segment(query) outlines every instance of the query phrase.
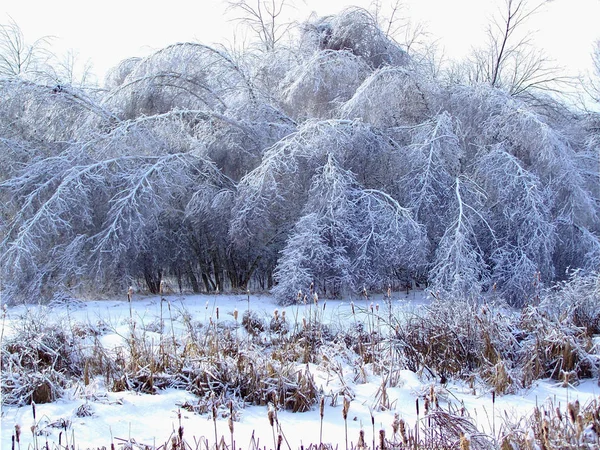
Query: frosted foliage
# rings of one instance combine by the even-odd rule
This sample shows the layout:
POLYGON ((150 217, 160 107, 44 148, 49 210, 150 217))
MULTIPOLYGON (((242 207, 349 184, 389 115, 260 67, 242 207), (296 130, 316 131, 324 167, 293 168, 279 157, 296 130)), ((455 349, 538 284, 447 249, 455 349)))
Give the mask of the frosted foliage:
MULTIPOLYGON (((194 151, 194 143, 176 132, 182 124, 167 120, 158 120, 153 123, 146 121, 126 125, 82 148, 73 147, 56 157, 31 164, 26 172, 4 183, 1 187, 12 193, 15 215, 8 225, 7 237, 2 243, 2 262, 10 278, 19 282, 6 288, 16 295, 34 295, 42 289, 49 278, 76 283, 82 267, 94 272, 99 283, 107 283, 117 272, 119 278, 128 273, 127 266, 144 255, 155 255, 165 243, 174 221, 182 222, 185 205, 194 192, 224 183, 224 179, 214 164, 194 151)), ((164 253, 165 262, 170 256, 164 253)))
POLYGON ((420 223, 426 224, 431 239, 435 243, 441 238, 450 219, 449 214, 453 199, 453 188, 456 178, 461 172, 460 159, 463 154, 449 114, 445 112, 433 119, 423 123, 411 130, 410 143, 406 148, 405 165, 405 173, 400 181, 401 197, 411 209, 420 223))
POLYGON ((387 65, 402 65, 408 63, 408 55, 394 42, 388 38, 378 26, 373 16, 366 10, 359 8, 350 8, 334 16, 322 18, 305 26, 303 40, 320 49, 341 50, 347 50, 362 58, 373 68, 377 68, 387 65))
POLYGON ((122 85, 126 79, 131 73, 135 68, 135 66, 143 59, 138 57, 131 57, 133 58, 128 58, 122 61, 116 66, 114 68, 110 69, 105 78, 104 85, 106 89, 111 90, 116 88, 122 85))
POLYGON ((0 79, 0 132, 2 137, 16 139, 43 147, 71 139, 77 127, 81 125, 83 117, 90 112, 102 115, 106 114, 102 109, 98 107, 83 93, 73 88, 67 87, 45 86, 15 78, 13 79, 0 79))
POLYGON ((302 119, 311 118, 331 118, 337 105, 348 100, 353 94, 368 74, 368 67, 364 61, 347 51, 339 51, 325 50, 314 53, 308 60, 300 60, 297 66, 287 73, 282 85, 284 108, 293 117, 302 119))
POLYGON ((430 96, 428 83, 424 80, 420 80, 415 72, 408 69, 396 67, 385 67, 372 73, 356 91, 352 98, 343 105, 340 112, 342 116, 351 119, 359 117, 363 120, 377 127, 390 127, 402 125, 417 124, 427 119, 430 114, 430 96))
POLYGON ((314 288, 324 295, 336 296, 342 292, 357 291, 362 287, 381 289, 393 268, 416 267, 423 262, 426 245, 423 230, 412 218, 409 212, 398 205, 392 198, 380 191, 359 188, 352 173, 339 168, 331 154, 326 164, 315 174, 303 212, 286 244, 274 275, 279 283, 272 291, 283 302, 292 302, 299 290, 307 291, 310 283, 314 283, 314 288))
POLYGON ((536 293, 536 282, 551 280, 554 276, 552 256, 555 250, 556 232, 549 207, 548 194, 538 177, 524 168, 516 157, 506 152, 500 144, 477 162, 477 175, 487 194, 489 204, 493 205, 490 209, 490 222, 494 229, 497 241, 491 258, 493 263, 492 278, 499 292, 510 300, 514 304, 526 304, 536 293))
POLYGON ((456 178, 454 189, 455 195, 452 205, 455 210, 454 220, 449 226, 439 243, 435 253, 434 265, 429 275, 434 289, 444 296, 451 298, 460 298, 464 296, 471 298, 479 295, 488 282, 487 269, 482 250, 477 239, 477 230, 478 222, 483 219, 478 211, 480 201, 477 189, 471 182, 462 182, 460 178, 456 178))
POLYGON ((366 188, 381 188, 387 184, 392 185, 395 174, 390 169, 390 164, 397 164, 395 149, 375 130, 359 122, 347 121, 325 121, 305 123, 299 131, 282 140, 266 152, 260 165, 241 180, 239 186, 232 231, 236 240, 243 241, 257 235, 269 240, 267 230, 289 228, 296 219, 306 199, 313 175, 326 161, 329 155, 334 156, 342 167, 353 172, 355 177, 366 188))
MULTIPOLYGON (((441 68, 435 74, 414 61, 379 29, 373 17, 364 9, 352 8, 330 17, 314 18, 269 51, 212 47, 197 43, 174 44, 143 58, 124 59, 107 77, 104 89, 58 85, 48 77, 6 75, 0 79, 0 239, 1 294, 8 302, 120 291, 129 284, 156 294, 163 280, 185 292, 271 290, 282 302, 291 302, 311 285, 321 294, 335 296, 410 282, 427 283, 443 297, 465 299, 493 293, 516 307, 534 301, 541 290, 568 276, 572 270, 596 270, 600 263, 600 174, 598 113, 577 110, 537 91, 518 97, 488 83, 463 85, 441 68)), ((415 61, 432 59, 413 49, 415 61)))
POLYGON ((163 113, 173 109, 183 109, 223 111, 226 107, 226 100, 246 92, 247 84, 238 67, 228 54, 224 52, 199 44, 183 43, 174 45, 158 51, 134 64, 132 69, 105 99, 105 105, 116 113, 119 117, 128 119, 151 114, 163 113))

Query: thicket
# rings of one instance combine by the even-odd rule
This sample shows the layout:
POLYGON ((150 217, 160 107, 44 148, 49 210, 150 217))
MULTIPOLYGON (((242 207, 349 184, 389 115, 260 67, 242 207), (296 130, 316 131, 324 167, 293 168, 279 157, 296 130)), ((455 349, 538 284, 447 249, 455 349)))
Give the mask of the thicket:
POLYGON ((182 291, 271 290, 283 303, 295 302, 297 291, 307 292, 311 283, 320 295, 337 296, 366 289, 384 291, 417 282, 428 285, 445 297, 472 297, 491 291, 517 306, 534 302, 540 288, 568 278, 567 269, 597 270, 600 262, 599 219, 600 182, 597 114, 573 110, 541 91, 514 92, 498 81, 461 79, 433 68, 421 54, 409 54, 379 27, 371 13, 354 7, 331 17, 316 18, 300 26, 294 41, 236 52, 195 43, 177 43, 144 58, 126 59, 110 73, 102 90, 51 80, 32 70, 0 76, 0 257, 3 295, 9 302, 123 290, 132 283, 156 294, 163 279, 182 291))

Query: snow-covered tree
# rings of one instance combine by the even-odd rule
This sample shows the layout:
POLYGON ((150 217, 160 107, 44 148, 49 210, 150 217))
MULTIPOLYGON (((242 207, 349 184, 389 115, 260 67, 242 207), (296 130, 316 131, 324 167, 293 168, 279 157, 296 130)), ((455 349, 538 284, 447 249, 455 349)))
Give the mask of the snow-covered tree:
MULTIPOLYGON (((473 298, 480 294, 489 282, 484 252, 478 239, 479 233, 477 229, 488 225, 480 211, 482 202, 480 189, 470 181, 457 176, 454 186, 454 198, 452 204, 454 212, 454 220, 447 228, 437 247, 435 254, 434 264, 429 273, 429 278, 434 289, 444 296, 451 298, 473 298)), ((492 233, 488 238, 494 238, 492 233)))
POLYGON ((299 290, 306 291, 312 282, 315 289, 325 295, 336 296, 348 291, 358 292, 363 287, 381 289, 396 277, 394 271, 403 268, 417 268, 423 263, 427 245, 423 229, 414 221, 409 212, 388 195, 378 190, 360 188, 351 172, 341 169, 333 156, 329 155, 326 164, 314 175, 302 216, 297 222, 284 248, 275 273, 275 278, 278 284, 272 291, 283 302, 294 301, 299 290))
POLYGON ((492 264, 492 281, 500 293, 513 304, 520 305, 528 303, 536 293, 536 286, 541 282, 546 283, 554 278, 553 256, 556 242, 556 232, 549 206, 550 202, 548 189, 544 189, 539 178, 524 168, 518 159, 504 150, 502 145, 498 144, 477 161, 476 176, 486 193, 489 209, 490 223, 494 230, 496 241, 490 256, 492 264))

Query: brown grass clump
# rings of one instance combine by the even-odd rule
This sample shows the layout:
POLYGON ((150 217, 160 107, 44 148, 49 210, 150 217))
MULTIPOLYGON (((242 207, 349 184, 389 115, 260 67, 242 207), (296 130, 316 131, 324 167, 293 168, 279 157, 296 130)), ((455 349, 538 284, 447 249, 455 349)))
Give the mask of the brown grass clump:
POLYGON ((551 401, 535 409, 532 415, 517 422, 508 423, 504 424, 501 440, 503 448, 532 448, 553 449, 558 448, 563 449, 600 448, 600 403, 597 399, 582 407, 578 401, 568 403, 566 409, 562 409, 551 401))

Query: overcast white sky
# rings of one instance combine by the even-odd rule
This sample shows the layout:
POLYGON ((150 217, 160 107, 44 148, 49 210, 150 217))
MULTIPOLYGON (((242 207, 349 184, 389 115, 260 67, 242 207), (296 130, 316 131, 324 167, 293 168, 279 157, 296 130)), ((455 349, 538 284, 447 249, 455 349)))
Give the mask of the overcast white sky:
MULTIPOLYGON (((104 0, 100 3, 78 0, 5 0, 0 22, 5 23, 12 17, 30 41, 42 36, 54 36, 53 47, 58 54, 73 48, 83 61, 90 59, 96 73, 102 78, 105 72, 124 58, 142 55, 175 42, 198 40, 207 44, 232 41, 234 34, 234 25, 225 14, 225 0, 171 0, 158 2, 141 0, 104 0)), ((550 56, 572 73, 589 69, 592 43, 600 38, 600 0, 551 0, 530 23, 530 29, 535 32, 536 43, 550 56)), ((438 39, 447 56, 462 56, 481 39, 488 19, 504 0, 405 0, 405 15, 415 22, 424 22, 432 36, 438 39)), ((332 14, 352 5, 368 7, 372 0, 290 0, 296 5, 297 20, 303 20, 313 11, 320 15, 332 14)), ((381 0, 382 4, 389 4, 392 0, 381 0)))

